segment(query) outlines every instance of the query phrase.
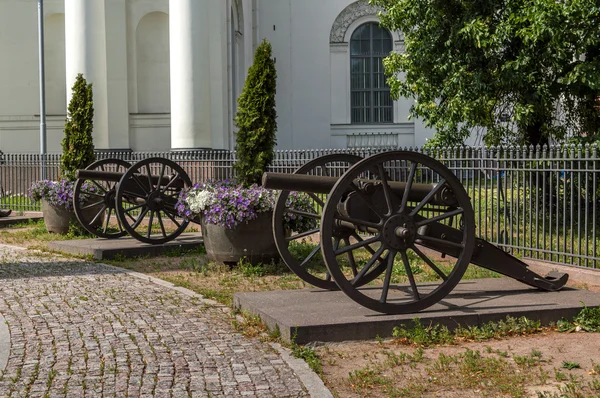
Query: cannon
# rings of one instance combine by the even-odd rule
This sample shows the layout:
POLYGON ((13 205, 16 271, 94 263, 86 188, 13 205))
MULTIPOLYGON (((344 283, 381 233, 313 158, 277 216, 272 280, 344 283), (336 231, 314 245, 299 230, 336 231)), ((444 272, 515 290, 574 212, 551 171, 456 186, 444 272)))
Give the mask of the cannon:
POLYGON ((77 180, 74 187, 74 211, 81 225, 89 232, 99 237, 110 239, 118 238, 128 234, 140 241, 152 244, 161 244, 173 240, 185 230, 191 220, 184 219, 178 216, 176 205, 181 191, 191 187, 192 183, 186 172, 176 163, 167 159, 155 157, 143 160, 133 165, 120 159, 106 159, 95 162, 85 169, 77 171, 77 180), (175 228, 168 228, 167 223, 175 228), (91 210, 93 215, 87 214, 91 210))
POLYGON ((355 302, 374 311, 390 314, 401 314, 421 311, 439 302, 454 289, 471 263, 515 279, 542 290, 557 291, 568 281, 568 274, 554 272, 541 276, 530 270, 525 263, 487 241, 476 237, 476 219, 468 193, 453 172, 439 161, 423 154, 410 151, 391 151, 364 158, 343 154, 328 155, 309 162, 292 174, 264 173, 262 181, 264 187, 281 190, 273 214, 274 237, 281 256, 291 270, 306 282, 323 289, 340 289, 355 302), (288 207, 287 200, 291 192, 303 192, 313 199, 315 211, 300 211, 288 207), (287 231, 284 226, 284 217, 305 217, 312 220, 314 228, 304 231, 287 231), (314 246, 310 252, 298 250, 298 242, 311 241, 314 246), (325 264, 326 273, 313 264, 320 255, 325 264))

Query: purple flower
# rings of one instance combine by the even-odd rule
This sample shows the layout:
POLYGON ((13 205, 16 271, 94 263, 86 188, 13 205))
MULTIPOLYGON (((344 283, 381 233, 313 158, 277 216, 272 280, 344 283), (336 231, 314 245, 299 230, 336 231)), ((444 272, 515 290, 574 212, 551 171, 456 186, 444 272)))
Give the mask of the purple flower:
MULTIPOLYGON (((276 191, 266 189, 256 185, 248 188, 240 187, 233 179, 202 184, 195 184, 192 188, 181 191, 176 208, 179 215, 187 219, 197 219, 204 217, 205 222, 223 226, 232 229, 238 225, 257 218, 261 212, 273 211, 277 195, 276 191), (200 191, 210 192, 209 199, 205 202, 206 194, 204 194, 201 204, 198 200, 198 195, 200 191), (191 211, 189 199, 193 202, 195 211, 191 211)), ((315 219, 289 214, 284 217, 287 228, 300 232, 317 227, 315 219)), ((286 202, 286 207, 314 213, 313 203, 307 194, 292 192, 286 202)))

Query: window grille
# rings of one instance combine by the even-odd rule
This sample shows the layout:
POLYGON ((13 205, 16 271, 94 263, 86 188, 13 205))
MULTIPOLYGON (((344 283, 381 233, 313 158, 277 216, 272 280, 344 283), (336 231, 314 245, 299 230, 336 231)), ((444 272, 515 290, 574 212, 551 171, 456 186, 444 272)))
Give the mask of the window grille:
POLYGON ((350 41, 351 67, 351 123, 357 124, 393 123, 393 103, 390 96, 390 89, 387 84, 382 61, 392 50, 393 41, 389 32, 380 27, 378 23, 371 22, 359 26, 354 32, 350 41))

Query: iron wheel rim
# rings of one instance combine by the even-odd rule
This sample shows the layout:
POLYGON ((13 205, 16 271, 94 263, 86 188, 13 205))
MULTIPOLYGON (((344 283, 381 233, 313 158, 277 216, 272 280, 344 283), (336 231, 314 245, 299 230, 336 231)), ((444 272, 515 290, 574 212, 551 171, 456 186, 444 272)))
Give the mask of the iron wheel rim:
MULTIPOLYGON (((322 255, 325 260, 327 268, 341 290, 352 299, 363 306, 375 311, 390 314, 400 314, 418 312, 435 304, 444 298, 460 281, 470 262, 475 246, 475 219, 469 197, 463 186, 455 175, 445 166, 436 160, 420 153, 405 151, 391 151, 372 156, 352 166, 336 183, 323 210, 321 238, 322 255), (383 258, 386 264, 386 279, 381 287, 358 289, 360 286, 347 279, 340 269, 332 240, 332 231, 334 222, 338 219, 337 206, 343 195, 350 187, 356 177, 366 170, 370 170, 391 161, 404 161, 412 164, 425 166, 430 170, 436 172, 452 190, 460 206, 464 225, 462 232, 462 248, 454 266, 438 286, 421 298, 409 261, 405 259, 410 248, 399 250, 392 250, 384 245, 382 238, 373 242, 381 242, 378 252, 384 246, 383 250, 374 261, 383 258), (391 303, 387 300, 391 284, 390 280, 394 265, 394 260, 399 254, 407 273, 412 275, 409 279, 412 299, 404 303, 391 303), (363 292, 372 293, 380 288, 382 293, 380 299, 376 299, 363 292), (382 255, 387 251, 388 255, 382 255)), ((384 222, 380 221, 378 236, 382 233, 384 222)), ((384 184, 389 188, 387 172, 384 184)), ((390 209, 391 216, 399 215, 390 209)), ((402 211, 408 211, 406 202, 402 211)), ((391 201, 385 204, 390 208, 391 201)), ((374 256, 368 261, 372 261, 374 256)))

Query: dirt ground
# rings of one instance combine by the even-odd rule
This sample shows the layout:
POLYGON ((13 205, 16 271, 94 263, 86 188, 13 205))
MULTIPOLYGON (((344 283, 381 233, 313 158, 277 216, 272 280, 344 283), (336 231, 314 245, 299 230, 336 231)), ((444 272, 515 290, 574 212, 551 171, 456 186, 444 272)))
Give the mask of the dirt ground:
MULTIPOLYGON (((406 358, 401 354, 414 357, 418 348, 399 344, 393 341, 358 343, 343 343, 316 348, 323 361, 323 375, 327 385, 338 397, 389 396, 453 397, 538 396, 538 392, 551 396, 595 397, 600 395, 600 391, 588 387, 588 383, 600 380, 597 367, 600 362, 600 333, 564 333, 552 331, 538 335, 479 342, 474 342, 423 349, 422 359, 418 361, 407 359, 398 364, 389 358, 406 358), (479 380, 477 372, 485 373, 485 369, 473 366, 471 375, 436 367, 441 354, 448 356, 458 356, 468 351, 479 351, 483 357, 499 359, 507 364, 498 368, 515 374, 513 389, 509 388, 504 392, 486 384, 494 381, 494 376, 479 380), (349 376, 358 370, 375 369, 382 367, 381 375, 391 380, 391 386, 386 386, 386 382, 372 377, 359 378, 349 376), (578 384, 581 395, 568 395, 559 389, 570 383, 578 384), (535 358, 524 366, 516 363, 523 358, 531 358, 533 352, 535 358), (575 363, 581 367, 568 370, 562 366, 566 363, 575 363), (468 380, 475 381, 474 387, 468 380), (524 378, 518 377, 520 372, 524 378)), ((567 386, 574 390, 576 386, 567 386)))
MULTIPOLYGON (((588 333, 583 331, 563 333, 547 328, 542 333, 476 342, 462 342, 452 345, 429 347, 410 346, 391 339, 380 341, 335 343, 314 348, 323 361, 323 378, 336 397, 446 397, 450 398, 501 397, 600 397, 600 333, 588 333), (440 358, 454 357, 457 361, 446 368, 440 358), (482 358, 473 362, 468 352, 479 352, 482 358)), ((587 284, 575 278, 569 282, 568 286, 600 292, 600 285, 587 284)))

